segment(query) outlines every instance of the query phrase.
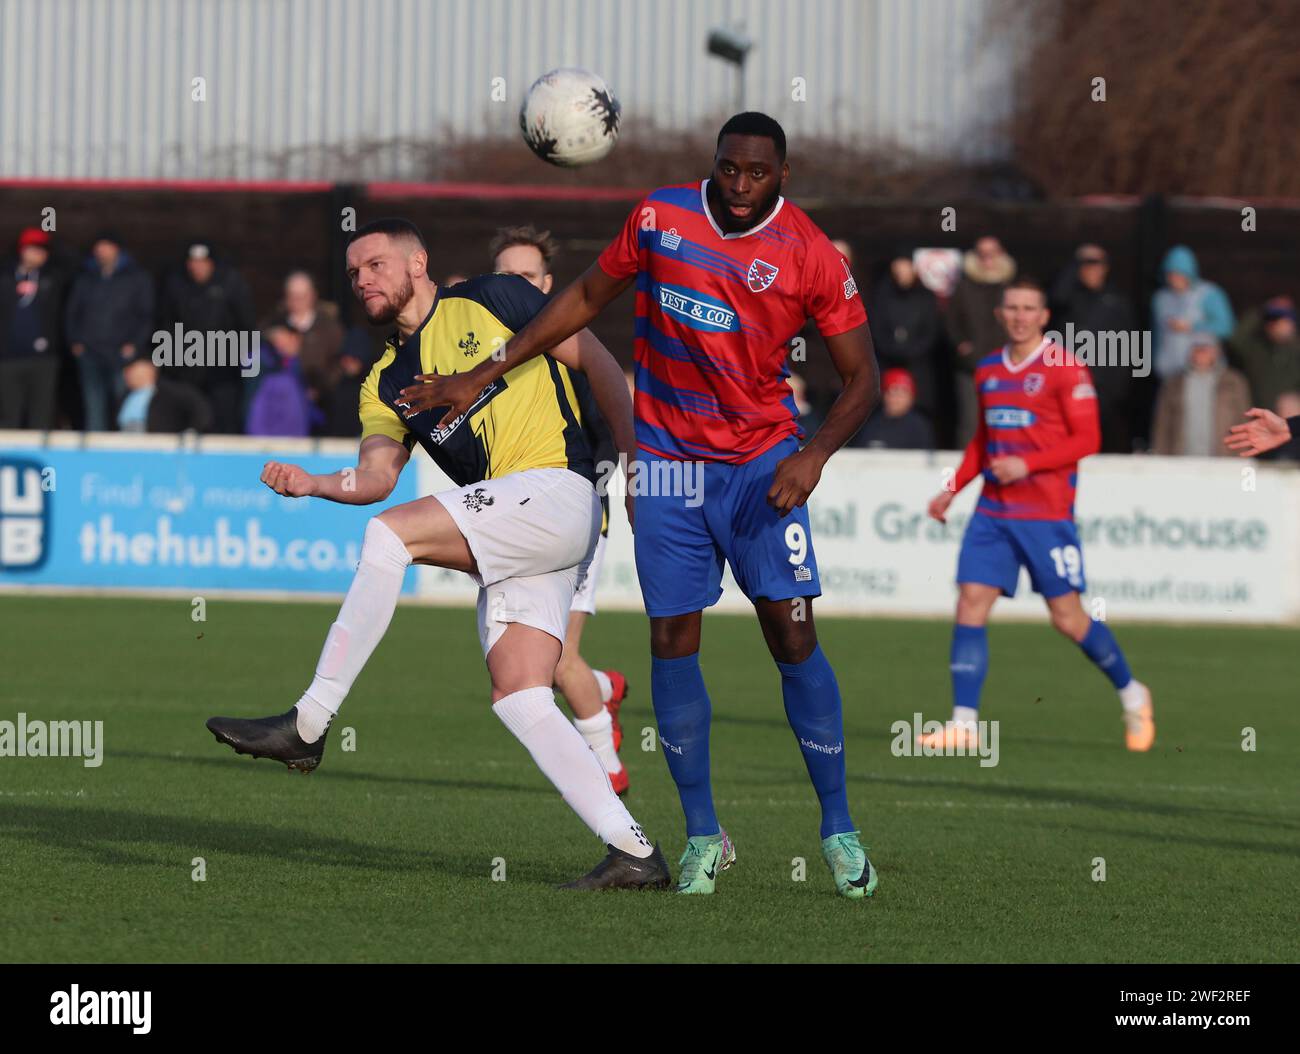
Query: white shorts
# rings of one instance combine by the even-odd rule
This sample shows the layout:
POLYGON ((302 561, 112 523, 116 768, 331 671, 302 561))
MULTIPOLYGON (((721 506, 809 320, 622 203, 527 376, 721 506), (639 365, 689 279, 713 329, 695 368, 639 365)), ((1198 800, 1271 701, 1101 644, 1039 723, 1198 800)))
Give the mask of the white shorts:
POLYGON ((479 585, 478 616, 480 639, 485 656, 512 621, 530 625, 564 641, 572 598, 599 539, 602 511, 593 483, 569 469, 548 468, 527 470, 434 495, 456 522, 478 564, 478 573, 470 576, 479 585))
POLYGON ((597 612, 595 600, 596 588, 606 549, 607 537, 600 534, 593 554, 579 583, 570 610, 593 615, 597 612))

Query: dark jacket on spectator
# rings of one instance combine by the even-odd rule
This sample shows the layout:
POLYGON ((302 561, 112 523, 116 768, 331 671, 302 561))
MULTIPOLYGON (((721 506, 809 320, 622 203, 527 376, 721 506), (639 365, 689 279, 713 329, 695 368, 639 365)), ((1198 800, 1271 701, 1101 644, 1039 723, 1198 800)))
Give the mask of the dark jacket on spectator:
POLYGON ((917 406, 924 412, 932 415, 936 409, 934 370, 934 357, 941 328, 937 301, 933 293, 922 285, 918 278, 908 290, 899 287, 890 274, 886 274, 875 287, 868 315, 880 371, 895 368, 906 369, 915 381, 917 406))
POLYGON ((73 286, 67 309, 66 338, 69 344, 83 344, 89 353, 110 358, 117 367, 121 363, 120 350, 123 345, 132 344, 138 352, 150 349, 154 318, 154 293, 151 277, 138 266, 127 252, 121 250, 113 273, 105 277, 92 257, 73 286))
POLYGON ((934 450, 934 433, 929 421, 914 409, 898 417, 889 417, 882 408, 878 408, 850 443, 851 447, 903 450, 934 450))
MULTIPOLYGON (((212 422, 212 411, 205 398, 190 386, 173 382, 159 376, 146 413, 145 430, 149 433, 176 434, 190 430, 202 433, 210 429, 212 422)), ((119 401, 112 417, 115 422, 125 399, 119 401)))
MULTIPOLYGON (((1108 284, 1100 290, 1093 290, 1078 280, 1076 265, 1072 264, 1061 275, 1051 290, 1051 328, 1066 336, 1068 324, 1072 324, 1076 332, 1089 331, 1094 337, 1094 347, 1100 348, 1095 339, 1102 333, 1134 334, 1135 318, 1131 302, 1108 284)), ((1089 366, 1098 398, 1103 453, 1131 453, 1133 449, 1134 375, 1135 362, 1130 358, 1130 364, 1097 365, 1089 366)), ((1131 336, 1128 343, 1130 357, 1139 351, 1131 336)))
POLYGON ((359 415, 360 392, 367 375, 363 372, 355 377, 345 373, 341 375, 339 381, 325 398, 321 406, 324 416, 321 432, 323 436, 342 437, 355 437, 361 434, 359 415))
POLYGON ((1245 315, 1231 338, 1229 349, 1229 361, 1245 374, 1249 383, 1254 405, 1272 409, 1283 392, 1300 391, 1300 336, 1280 344, 1272 343, 1265 332, 1262 314, 1259 310, 1252 310, 1245 315))
MULTIPOLYGON (((252 333, 255 324, 251 294, 245 281, 238 272, 222 264, 217 264, 209 281, 202 285, 195 283, 185 269, 169 274, 164 283, 161 313, 162 328, 171 331, 178 322, 187 331, 252 333)), ((237 364, 229 367, 177 367, 172 370, 173 378, 197 385, 206 390, 221 385, 243 385, 237 364)))
POLYGON ((11 258, 0 265, 0 359, 11 359, 42 355, 55 359, 62 348, 63 328, 62 312, 65 283, 63 275, 49 260, 37 274, 35 295, 28 306, 34 339, 15 343, 12 332, 18 308, 17 285, 19 262, 11 258), (42 348, 38 342, 43 340, 45 344, 42 348))
POLYGON ((321 433, 327 436, 351 437, 360 435, 359 406, 360 391, 373 365, 382 353, 382 337, 365 325, 354 325, 346 331, 340 357, 340 376, 337 384, 321 405, 325 415, 321 433), (350 367, 342 362, 344 357, 355 360, 350 367))

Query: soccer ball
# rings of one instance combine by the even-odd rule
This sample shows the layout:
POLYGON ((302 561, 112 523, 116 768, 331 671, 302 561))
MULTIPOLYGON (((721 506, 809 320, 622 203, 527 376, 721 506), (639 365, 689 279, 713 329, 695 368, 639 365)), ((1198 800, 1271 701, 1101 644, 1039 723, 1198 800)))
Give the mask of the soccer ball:
POLYGON ((525 141, 534 154, 546 162, 563 167, 576 167, 594 163, 604 158, 613 147, 618 137, 621 107, 601 77, 585 69, 565 67, 553 70, 538 78, 529 89, 520 112, 520 127, 525 141))

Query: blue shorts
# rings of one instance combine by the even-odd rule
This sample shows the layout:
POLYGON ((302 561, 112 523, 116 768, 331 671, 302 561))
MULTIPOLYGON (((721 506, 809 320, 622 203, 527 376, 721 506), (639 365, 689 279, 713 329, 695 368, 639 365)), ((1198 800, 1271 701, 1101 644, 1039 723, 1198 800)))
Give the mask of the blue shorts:
POLYGON ((1033 590, 1048 599, 1074 592, 1086 592, 1082 552, 1074 520, 1024 520, 993 517, 977 513, 971 519, 964 536, 958 562, 957 583, 979 583, 997 587, 1007 596, 1015 596, 1021 566, 1028 570, 1033 590))
POLYGON ((639 450, 640 475, 635 492, 635 559, 645 607, 650 617, 665 617, 703 610, 719 600, 724 559, 749 600, 820 596, 821 590, 806 507, 798 507, 782 518, 766 500, 778 461, 798 451, 798 441, 793 436, 743 465, 719 462, 673 462, 639 450), (682 487, 664 487, 662 483, 683 479, 683 471, 691 485, 685 494, 682 487))

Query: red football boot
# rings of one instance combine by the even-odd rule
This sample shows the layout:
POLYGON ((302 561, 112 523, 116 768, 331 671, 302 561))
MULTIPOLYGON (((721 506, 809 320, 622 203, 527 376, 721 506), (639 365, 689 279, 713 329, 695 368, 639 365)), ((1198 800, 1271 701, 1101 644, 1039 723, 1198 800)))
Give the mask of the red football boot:
POLYGON ((613 739, 616 752, 620 750, 623 736, 622 728, 619 716, 621 705, 627 695, 628 687, 626 679, 622 673, 609 669, 605 673, 611 682, 612 694, 610 700, 603 704, 612 717, 613 725, 613 739))

